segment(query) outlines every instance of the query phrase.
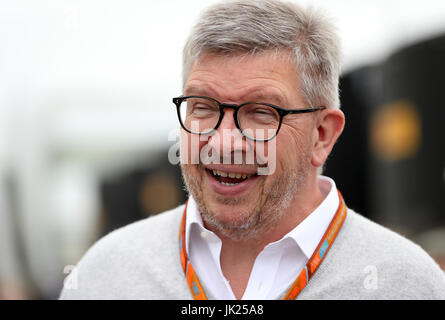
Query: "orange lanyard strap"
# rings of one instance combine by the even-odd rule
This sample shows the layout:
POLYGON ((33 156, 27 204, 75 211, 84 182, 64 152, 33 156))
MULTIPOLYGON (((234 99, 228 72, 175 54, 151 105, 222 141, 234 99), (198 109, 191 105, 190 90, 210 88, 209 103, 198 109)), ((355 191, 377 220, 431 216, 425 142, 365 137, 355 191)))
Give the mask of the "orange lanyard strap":
POLYGON ((284 298, 284 300, 294 300, 307 284, 317 270, 333 243, 346 217, 347 209, 340 191, 338 192, 340 203, 336 213, 322 238, 312 256, 297 278, 294 282, 284 298))
POLYGON ((194 269, 188 258, 185 246, 186 246, 185 235, 186 213, 188 200, 185 205, 184 211, 181 223, 179 237, 179 241, 180 257, 181 263, 188 285, 193 296, 195 300, 207 300, 207 298, 194 269))
MULTIPOLYGON (((313 254, 297 278, 294 282, 285 296, 283 300, 294 300, 304 288, 312 277, 325 257, 332 245, 338 233, 344 222, 347 213, 347 209, 340 191, 338 191, 340 203, 338 208, 331 222, 313 254)), ((191 264, 188 258, 185 246, 185 230, 186 220, 187 202, 186 202, 180 228, 179 239, 180 258, 182 267, 191 292, 195 300, 207 300, 207 297, 191 264)))

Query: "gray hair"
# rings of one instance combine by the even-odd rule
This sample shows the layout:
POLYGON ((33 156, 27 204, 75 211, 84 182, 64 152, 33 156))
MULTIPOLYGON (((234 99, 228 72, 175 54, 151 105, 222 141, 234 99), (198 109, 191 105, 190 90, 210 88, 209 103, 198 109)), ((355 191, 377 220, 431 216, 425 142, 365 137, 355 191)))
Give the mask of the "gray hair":
POLYGON ((334 27, 328 19, 318 11, 311 8, 304 9, 295 4, 273 0, 238 0, 234 1, 225 1, 212 6, 203 12, 193 29, 185 45, 183 53, 183 85, 185 85, 193 64, 204 54, 236 55, 241 53, 254 54, 270 50, 277 52, 286 51, 290 53, 298 71, 302 94, 308 104, 312 106, 324 106, 332 108, 339 108, 339 95, 338 84, 340 72, 341 51, 339 38, 335 32, 334 27))

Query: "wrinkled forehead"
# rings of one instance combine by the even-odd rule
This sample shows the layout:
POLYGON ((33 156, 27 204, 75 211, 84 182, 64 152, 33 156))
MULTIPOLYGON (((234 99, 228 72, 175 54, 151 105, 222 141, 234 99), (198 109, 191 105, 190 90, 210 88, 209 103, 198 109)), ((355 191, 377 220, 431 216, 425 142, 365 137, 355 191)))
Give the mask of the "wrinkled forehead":
MULTIPOLYGON (((295 66, 287 53, 282 51, 280 55, 274 50, 269 51, 253 54, 242 53, 237 55, 222 55, 213 53, 209 53, 201 56, 194 64, 185 83, 183 90, 184 94, 189 95, 211 95, 211 97, 225 101, 230 100, 234 102, 245 101, 250 98, 257 100, 267 98, 267 102, 274 103, 282 106, 286 106, 291 94, 299 93, 299 78, 295 66)), ((292 101, 298 103, 301 101, 292 101)))
POLYGON ((289 63, 295 70, 295 56, 289 49, 285 48, 258 49, 248 50, 223 50, 205 49, 205 48, 188 61, 187 65, 184 65, 183 83, 184 87, 191 71, 198 65, 202 64, 202 62, 211 59, 220 63, 236 63, 241 64, 248 63, 256 58, 267 57, 267 60, 274 62, 278 61, 282 63, 289 63))

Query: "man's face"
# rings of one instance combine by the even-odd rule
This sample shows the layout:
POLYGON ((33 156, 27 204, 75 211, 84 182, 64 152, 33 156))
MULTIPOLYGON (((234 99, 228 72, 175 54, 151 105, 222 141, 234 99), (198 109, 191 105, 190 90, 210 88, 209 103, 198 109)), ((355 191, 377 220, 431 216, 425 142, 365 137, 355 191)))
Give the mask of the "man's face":
MULTIPOLYGON (((311 114, 288 115, 284 117, 280 131, 273 141, 265 142, 254 142, 245 138, 240 134, 232 135, 236 130, 232 109, 225 109, 225 115, 216 133, 209 136, 201 136, 187 133, 182 130, 181 143, 181 154, 189 155, 181 165, 185 182, 189 191, 196 201, 202 217, 207 226, 234 240, 253 238, 266 229, 274 226, 287 211, 296 194, 306 185, 309 176, 314 176, 316 169, 310 164, 314 138, 315 116, 311 114), (266 164, 274 169, 271 175, 257 175, 261 157, 255 155, 253 163, 246 163, 247 154, 259 154, 259 149, 265 156, 266 164), (198 158, 203 149, 217 155, 219 164, 206 164, 198 158), (244 155, 243 164, 233 164, 235 155, 244 155), (227 178, 237 176, 236 180, 227 178), (200 150, 191 150, 195 147, 200 150)), ((257 55, 228 57, 211 55, 203 56, 193 67, 185 85, 184 94, 210 97, 223 103, 240 104, 248 101, 269 103, 287 109, 294 109, 307 107, 300 93, 297 73, 291 59, 274 56, 271 51, 257 55)))

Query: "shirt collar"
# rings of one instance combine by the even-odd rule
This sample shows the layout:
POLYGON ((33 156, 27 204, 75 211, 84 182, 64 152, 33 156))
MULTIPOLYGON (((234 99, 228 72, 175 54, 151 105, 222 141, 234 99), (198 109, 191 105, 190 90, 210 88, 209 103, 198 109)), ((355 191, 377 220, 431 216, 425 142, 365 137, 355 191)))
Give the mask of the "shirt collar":
POLYGON ((186 220, 186 247, 187 253, 190 253, 190 243, 191 231, 193 226, 196 225, 200 231, 202 231, 206 229, 203 224, 203 222, 196 203, 191 194, 188 199, 187 205, 186 220))
POLYGON ((333 218, 339 206, 340 202, 335 182, 330 178, 323 176, 319 176, 318 184, 322 194, 325 198, 315 210, 304 219, 301 223, 281 239, 289 238, 294 240, 308 259, 311 257, 333 218))
MULTIPOLYGON (((319 187, 324 198, 320 205, 299 224, 281 239, 273 243, 288 242, 290 240, 298 245, 308 260, 312 255, 334 216, 340 203, 335 182, 330 177, 320 176, 318 178, 319 187)), ((206 230, 210 233, 204 226, 195 201, 190 194, 188 201, 186 219, 186 250, 190 253, 190 241, 192 226, 197 225, 197 230, 202 231, 206 230)))

